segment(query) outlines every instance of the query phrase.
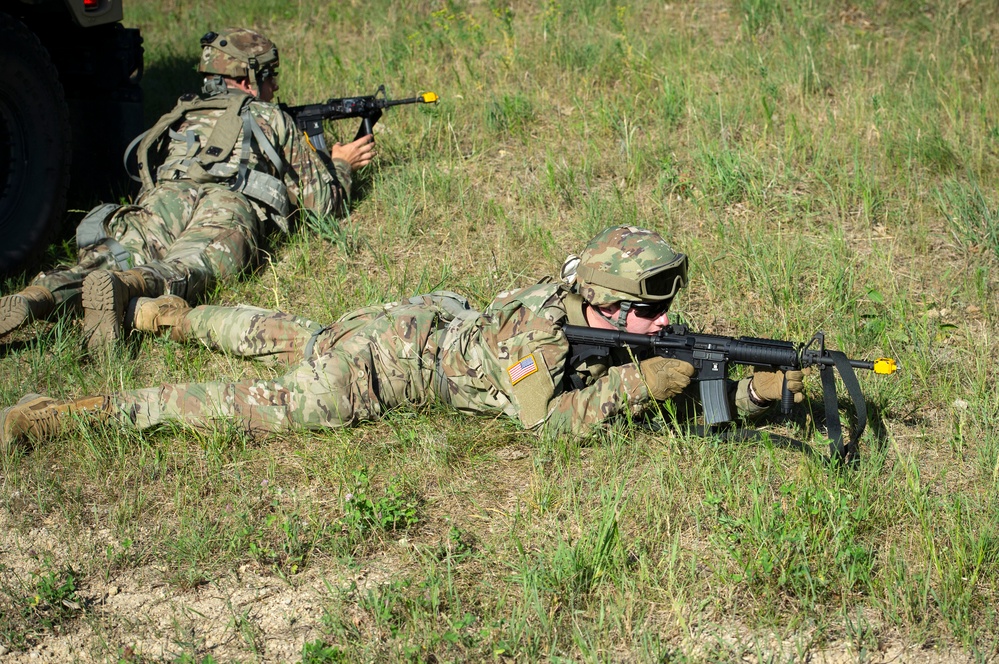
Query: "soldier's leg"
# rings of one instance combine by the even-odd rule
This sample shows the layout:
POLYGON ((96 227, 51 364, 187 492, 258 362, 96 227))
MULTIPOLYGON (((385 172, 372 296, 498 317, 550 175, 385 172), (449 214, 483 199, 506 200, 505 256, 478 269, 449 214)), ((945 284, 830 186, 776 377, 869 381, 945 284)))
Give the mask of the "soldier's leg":
POLYGON ((32 321, 46 319, 56 314, 78 316, 82 310, 82 289, 85 277, 93 271, 115 266, 114 257, 103 243, 80 251, 77 265, 64 266, 38 274, 25 289, 17 293, 0 297, 0 335, 13 331, 32 321))
MULTIPOLYGON (((33 320, 46 318, 62 310, 74 315, 81 313, 84 281, 91 273, 106 270, 121 270, 153 263, 163 256, 187 226, 198 199, 198 187, 185 183, 165 183, 140 198, 135 206, 122 208, 101 218, 95 227, 91 227, 87 246, 81 246, 77 264, 39 274, 24 291, 0 298, 0 334, 5 334, 33 320)), ((119 298, 130 294, 121 284, 114 284, 106 277, 102 277, 102 285, 91 289, 96 294, 91 299, 101 303, 110 299, 113 306, 116 285, 119 298)), ((155 272, 140 272, 143 282, 151 282, 150 295, 163 291, 155 272)), ((98 309, 107 305, 97 304, 98 309)))
POLYGON ((148 267, 158 269, 169 282, 168 292, 183 297, 192 304, 217 282, 238 276, 259 258, 260 240, 263 234, 263 225, 252 205, 245 196, 217 185, 205 185, 200 190, 201 194, 187 224, 157 263, 148 267))
MULTIPOLYGON (((98 347, 121 337, 124 312, 128 302, 135 297, 161 295, 167 287, 168 279, 156 266, 185 227, 197 202, 197 187, 187 183, 172 183, 168 182, 143 195, 136 205, 118 209, 103 225, 115 252, 115 262, 87 275, 82 286, 82 307, 84 311, 84 326, 90 347, 98 347)), ((100 230, 94 229, 87 234, 92 235, 100 230)))
POLYGON ((295 363, 305 359, 305 354, 324 327, 318 323, 287 313, 246 306, 227 307, 202 305, 192 309, 180 298, 168 295, 154 299, 140 298, 133 302, 134 308, 130 324, 137 331, 155 333, 168 331, 172 340, 198 342, 213 350, 268 362, 295 363))
POLYGON ((191 182, 162 182, 153 189, 145 193, 136 201, 136 205, 120 210, 107 223, 107 234, 122 246, 129 256, 130 264, 126 267, 137 267, 152 264, 162 260, 179 237, 189 226, 199 199, 199 188, 191 182))
MULTIPOLYGON (((170 244, 156 251, 155 259, 140 265, 134 272, 138 276, 129 282, 122 273, 96 273, 89 276, 84 286, 83 305, 85 312, 85 327, 90 333, 91 347, 116 340, 124 334, 124 312, 129 300, 141 296, 155 296, 165 292, 182 297, 193 304, 218 280, 234 276, 247 267, 257 256, 261 223, 249 201, 243 196, 218 185, 204 185, 198 191, 192 208, 189 199, 184 199, 182 208, 172 209, 161 197, 138 213, 160 218, 164 222, 158 227, 164 237, 169 236, 170 244), (185 222, 178 215, 182 213, 191 215, 185 222)), ((123 239, 138 238, 140 224, 132 224, 137 230, 131 234, 123 234, 123 239)), ((148 233, 142 236, 147 247, 151 246, 148 233)))
POLYGON ((276 380, 257 380, 223 383, 180 384, 133 391, 113 397, 114 402, 129 422, 138 428, 145 428, 162 423, 175 422, 201 428, 209 427, 225 421, 234 422, 251 435, 261 437, 269 433, 298 428, 316 429, 344 427, 377 417, 382 411, 373 387, 370 357, 350 356, 344 353, 332 352, 299 364, 291 372, 276 380))

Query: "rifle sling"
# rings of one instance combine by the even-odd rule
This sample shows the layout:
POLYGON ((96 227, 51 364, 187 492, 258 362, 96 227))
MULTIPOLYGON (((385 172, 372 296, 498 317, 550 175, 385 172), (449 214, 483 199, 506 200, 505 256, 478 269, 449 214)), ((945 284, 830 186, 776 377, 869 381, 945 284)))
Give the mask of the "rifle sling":
MULTIPOLYGON (((850 430, 850 440, 851 450, 855 455, 859 448, 859 442, 867 424, 867 412, 866 401, 853 368, 845 354, 840 351, 826 351, 833 360, 835 366, 853 402, 855 413, 855 423, 850 430)), ((823 393, 826 415, 827 432, 830 439, 830 453, 833 458, 843 461, 847 461, 847 451, 843 441, 835 383, 832 367, 823 366, 822 374, 823 393)))

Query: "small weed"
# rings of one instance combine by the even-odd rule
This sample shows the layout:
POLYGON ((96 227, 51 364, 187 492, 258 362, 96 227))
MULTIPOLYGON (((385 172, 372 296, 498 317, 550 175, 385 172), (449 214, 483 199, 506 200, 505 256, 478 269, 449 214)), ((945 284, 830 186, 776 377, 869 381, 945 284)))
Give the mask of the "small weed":
POLYGON ((349 220, 341 220, 331 215, 322 215, 311 213, 302 213, 302 224, 317 236, 326 240, 332 244, 340 255, 347 257, 354 255, 364 244, 364 239, 357 227, 349 223, 349 220))
POLYGON ((354 471, 354 481, 352 490, 345 497, 343 522, 350 531, 363 534, 373 530, 403 530, 416 524, 419 520, 417 502, 407 495, 394 483, 387 486, 383 495, 374 500, 370 495, 370 481, 366 467, 354 471))
POLYGON ((720 496, 709 494, 705 503, 717 509, 721 543, 732 557, 738 570, 732 580, 749 585, 773 597, 785 593, 799 597, 809 604, 843 593, 868 591, 874 559, 873 552, 858 538, 868 508, 844 490, 835 491, 811 486, 799 486, 788 482, 781 485, 777 495, 772 501, 766 489, 755 486, 750 508, 734 513, 727 510, 720 496))
POLYGON ((300 664, 334 664, 348 661, 346 654, 339 648, 328 645, 323 640, 315 640, 303 644, 302 653, 300 664))
POLYGON ((531 102, 525 97, 518 94, 505 95, 489 105, 486 117, 486 122, 488 126, 498 133, 520 134, 530 125, 534 117, 534 111, 531 102))
POLYGON ((182 653, 172 660, 174 664, 218 664, 218 662, 212 655, 208 654, 201 656, 196 654, 182 653))
POLYGON ((72 567, 53 568, 50 560, 46 559, 40 571, 31 572, 27 580, 20 579, 8 567, 0 566, 0 609, 7 605, 0 613, 0 638, 13 648, 24 649, 30 645, 45 631, 58 632, 60 627, 77 616, 82 610, 82 601, 77 592, 80 575, 72 567))
POLYGON ((935 192, 940 210, 948 221, 952 235, 970 253, 990 252, 999 259, 999 207, 990 202, 976 180, 972 175, 968 182, 953 179, 946 182, 935 192))

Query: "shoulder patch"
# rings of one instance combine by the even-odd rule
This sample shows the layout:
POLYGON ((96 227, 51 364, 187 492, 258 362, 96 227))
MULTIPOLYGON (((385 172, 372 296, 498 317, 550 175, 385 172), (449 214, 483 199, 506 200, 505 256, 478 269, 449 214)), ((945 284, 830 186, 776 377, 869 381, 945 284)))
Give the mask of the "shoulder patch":
POLYGON ((533 353, 521 359, 515 364, 511 366, 507 369, 512 385, 516 385, 520 381, 538 371, 538 366, 533 353))
POLYGON ((537 351, 525 357, 507 370, 514 385, 509 396, 517 411, 517 415, 525 427, 531 429, 545 421, 550 403, 555 392, 554 384, 542 352, 537 351))

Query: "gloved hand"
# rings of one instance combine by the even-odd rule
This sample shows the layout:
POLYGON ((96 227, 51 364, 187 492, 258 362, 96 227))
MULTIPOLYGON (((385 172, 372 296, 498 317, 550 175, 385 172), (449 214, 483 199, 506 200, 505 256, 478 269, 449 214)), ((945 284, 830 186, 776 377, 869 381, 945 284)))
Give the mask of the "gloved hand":
MULTIPOLYGON (((781 399, 784 376, 784 372, 777 370, 773 371, 767 370, 755 370, 750 385, 750 394, 754 394, 762 401, 775 401, 781 399)), ((804 372, 797 370, 787 371, 787 383, 789 391, 793 394, 794 403, 804 402, 803 385, 804 372)))
POLYGON ((690 382, 695 372, 695 368, 689 363, 677 359, 658 357, 658 356, 641 361, 640 367, 652 398, 661 401, 672 397, 680 393, 690 382))

